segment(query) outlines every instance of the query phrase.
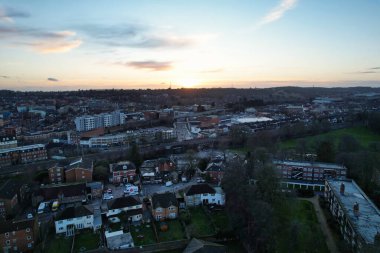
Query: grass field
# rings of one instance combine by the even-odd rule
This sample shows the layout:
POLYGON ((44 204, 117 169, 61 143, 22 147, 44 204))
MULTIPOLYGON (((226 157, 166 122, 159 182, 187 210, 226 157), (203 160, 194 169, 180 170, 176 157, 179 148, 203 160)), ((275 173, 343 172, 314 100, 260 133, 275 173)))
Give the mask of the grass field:
POLYGON ((142 225, 140 226, 131 226, 131 234, 133 238, 135 246, 139 246, 143 245, 152 244, 156 243, 156 240, 155 235, 153 229, 151 225, 142 225))
POLYGON ((229 222, 229 219, 225 211, 215 211, 211 213, 211 217, 212 221, 217 229, 220 231, 231 231, 232 229, 229 222))
POLYGON ((70 237, 68 238, 62 237, 57 237, 53 239, 52 239, 44 252, 48 253, 52 252, 57 253, 65 253, 70 252, 71 248, 72 240, 74 238, 70 237))
POLYGON ((74 248, 74 252, 82 252, 98 248, 100 239, 100 235, 99 234, 95 234, 90 232, 91 233, 88 233, 76 235, 75 240, 74 248))
POLYGON ((327 139, 332 140, 335 144, 337 146, 341 137, 345 135, 350 135, 354 137, 358 141, 362 147, 367 148, 371 142, 380 142, 380 134, 375 133, 367 128, 363 127, 353 127, 355 128, 350 128, 335 130, 322 134, 303 138, 299 138, 285 141, 280 143, 280 147, 284 149, 295 148, 299 140, 305 140, 309 149, 312 147, 314 143, 319 142, 317 141, 327 139))
POLYGON ((318 222, 313 205, 309 202, 304 200, 296 201, 292 205, 292 209, 287 218, 282 221, 284 224, 280 226, 280 231, 277 231, 277 245, 276 243, 277 252, 290 252, 299 253, 304 252, 327 253, 329 252, 325 242, 325 239, 320 228, 320 224, 318 222))
POLYGON ((201 207, 195 207, 197 208, 193 208, 189 209, 191 214, 191 224, 189 225, 192 232, 194 236, 205 236, 214 234, 215 232, 211 223, 211 222, 201 207))

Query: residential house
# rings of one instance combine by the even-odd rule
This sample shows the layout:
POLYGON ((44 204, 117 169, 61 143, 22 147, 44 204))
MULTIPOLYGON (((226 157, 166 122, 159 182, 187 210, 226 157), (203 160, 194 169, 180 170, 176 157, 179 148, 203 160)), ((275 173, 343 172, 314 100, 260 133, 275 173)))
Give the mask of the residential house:
POLYGON ((3 149, 13 148, 17 147, 17 141, 16 136, 0 136, 0 150, 3 149))
POLYGON ((128 182, 129 183, 133 183, 136 179, 136 168, 134 164, 132 162, 128 161, 122 161, 114 164, 110 164, 111 180, 114 184, 120 183, 124 183, 128 182))
POLYGON ((220 184, 222 180, 224 175, 225 167, 222 161, 218 161, 220 162, 213 162, 209 163, 205 170, 206 175, 207 175, 212 183, 216 183, 220 184))
POLYGON ((87 192, 91 192, 92 199, 93 198, 101 198, 103 193, 103 189, 104 187, 102 182, 88 182, 90 183, 86 183, 87 188, 87 192))
POLYGON ((47 152, 44 144, 36 144, 34 145, 22 146, 0 150, 0 166, 5 165, 3 166, 19 164, 24 164, 28 163, 47 159, 47 152))
POLYGON ((56 234, 65 233, 66 236, 71 236, 75 234, 75 230, 79 230, 89 228, 94 230, 94 217, 92 207, 84 205, 84 206, 69 207, 64 210, 55 220, 55 224, 56 234))
POLYGON ((170 192, 166 192, 166 193, 157 194, 153 194, 152 199, 152 214, 155 220, 159 221, 161 220, 170 219, 174 219, 178 217, 178 202, 175 194, 170 192))
POLYGON ((162 158, 158 160, 158 166, 159 172, 163 173, 168 172, 172 172, 176 170, 176 165, 174 161, 169 158, 162 158))
POLYGON ((19 203, 18 196, 21 185, 20 183, 15 181, 16 180, 9 179, 1 186, 0 187, 0 219, 6 219, 7 216, 14 215, 19 203))
POLYGON ((142 182, 151 183, 155 182, 156 178, 156 176, 158 173, 158 164, 157 160, 145 160, 141 166, 140 167, 140 173, 142 178, 142 182))
POLYGON ((353 252, 379 252, 374 250, 370 251, 370 249, 379 246, 380 228, 380 211, 369 198, 355 182, 354 180, 341 180, 327 179, 325 182, 325 193, 324 195, 330 212, 337 222, 340 231, 344 239, 352 248, 353 252))
POLYGON ((143 212, 141 200, 140 202, 136 197, 132 196, 126 196, 128 197, 117 198, 112 200, 107 203, 108 208, 108 212, 106 214, 107 217, 120 214, 120 213, 125 212, 130 220, 133 222, 136 222, 141 221, 143 212))
POLYGON ((0 252, 32 252, 37 238, 37 234, 35 230, 36 226, 35 225, 35 220, 6 221, 0 222, 0 252))
POLYGON ((185 201, 187 206, 191 206, 204 205, 210 204, 225 205, 225 195, 223 191, 220 187, 211 187, 210 185, 206 184, 197 184, 189 187, 185 193, 184 196, 185 201))
POLYGON ((218 253, 226 253, 226 247, 223 245, 211 242, 205 241, 195 238, 193 238, 183 252, 184 253, 203 253, 207 252, 218 253))

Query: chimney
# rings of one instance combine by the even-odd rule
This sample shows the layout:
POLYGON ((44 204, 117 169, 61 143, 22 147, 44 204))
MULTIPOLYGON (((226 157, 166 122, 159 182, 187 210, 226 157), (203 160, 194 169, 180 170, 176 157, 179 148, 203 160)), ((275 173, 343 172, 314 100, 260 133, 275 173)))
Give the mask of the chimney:
POLYGON ((359 205, 356 201, 353 207, 353 210, 354 214, 358 219, 359 215, 359 205))
POLYGON ((340 188, 340 194, 343 195, 345 194, 345 184, 343 183, 341 183, 340 188))

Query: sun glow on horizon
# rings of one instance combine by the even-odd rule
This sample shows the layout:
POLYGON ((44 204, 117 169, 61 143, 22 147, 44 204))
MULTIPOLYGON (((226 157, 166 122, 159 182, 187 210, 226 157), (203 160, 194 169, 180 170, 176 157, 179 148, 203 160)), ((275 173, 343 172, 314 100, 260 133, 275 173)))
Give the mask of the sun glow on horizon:
POLYGON ((179 87, 188 88, 193 88, 198 87, 201 83, 202 82, 198 79, 194 78, 184 78, 186 79, 181 79, 176 82, 179 87))

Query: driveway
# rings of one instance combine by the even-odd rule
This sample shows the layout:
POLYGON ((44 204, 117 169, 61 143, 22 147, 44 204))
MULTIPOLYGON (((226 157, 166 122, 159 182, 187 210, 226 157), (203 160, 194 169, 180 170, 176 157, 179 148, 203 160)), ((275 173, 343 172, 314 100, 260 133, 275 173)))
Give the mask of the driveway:
POLYGON ((334 238, 328 225, 325 217, 323 211, 319 204, 318 197, 317 195, 312 198, 298 198, 300 199, 308 201, 312 203, 316 212, 316 215, 321 228, 323 234, 326 239, 326 243, 328 248, 331 253, 339 253, 338 249, 335 242, 334 238))

